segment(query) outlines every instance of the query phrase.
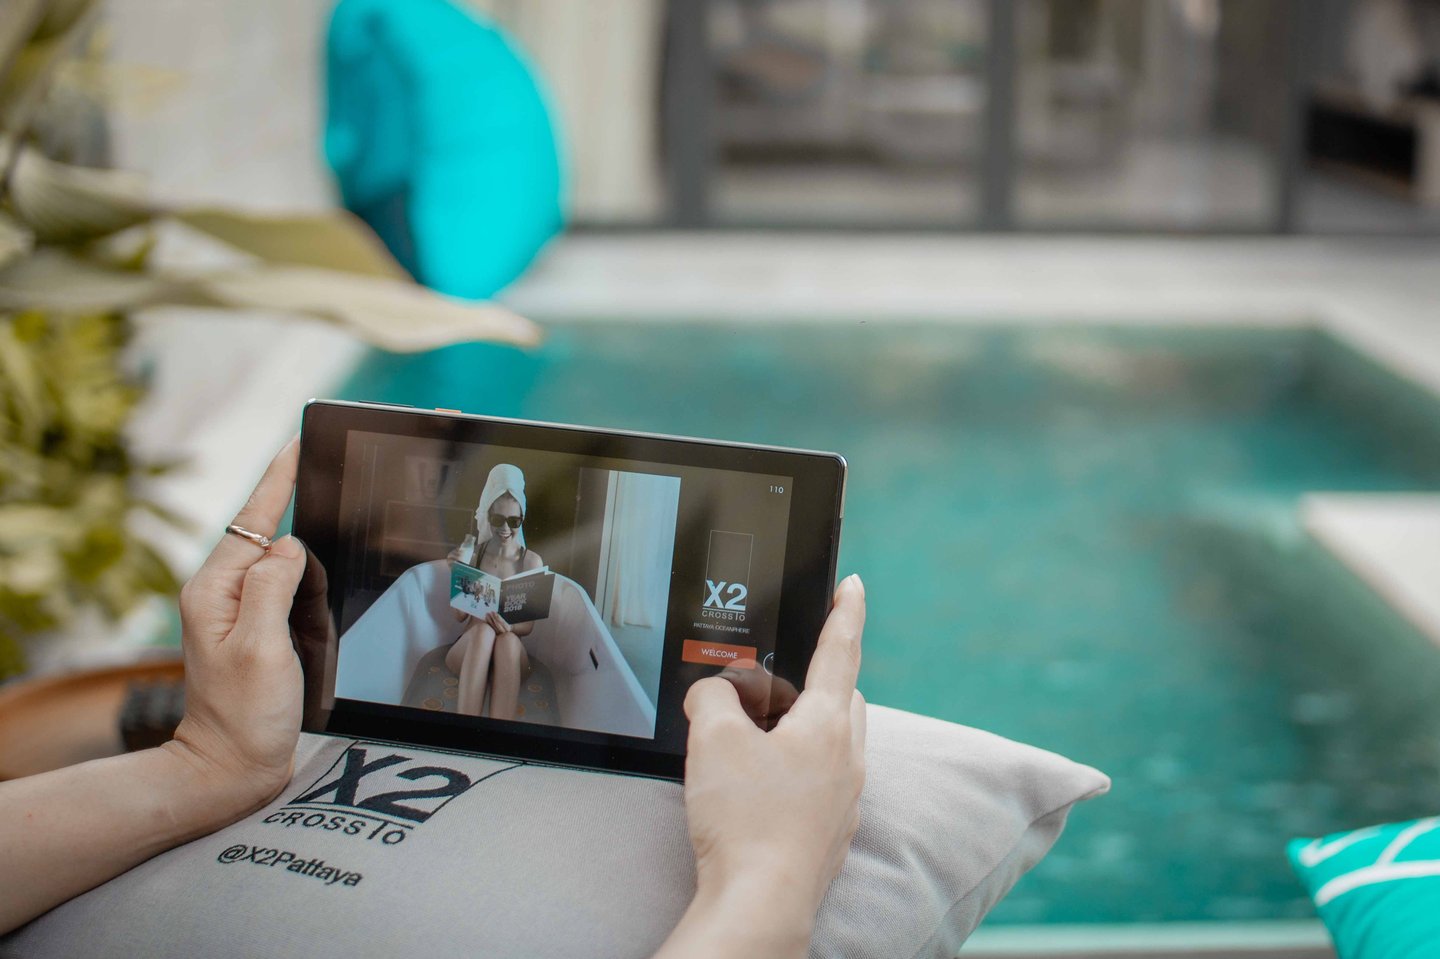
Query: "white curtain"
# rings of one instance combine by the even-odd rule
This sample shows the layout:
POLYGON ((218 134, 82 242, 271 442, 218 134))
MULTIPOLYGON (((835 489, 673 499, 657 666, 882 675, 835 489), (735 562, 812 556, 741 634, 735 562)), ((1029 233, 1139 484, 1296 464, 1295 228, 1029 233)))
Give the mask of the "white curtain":
POLYGON ((662 625, 665 619, 680 486, 680 478, 636 473, 617 473, 616 479, 607 566, 605 606, 613 625, 652 627, 662 625))

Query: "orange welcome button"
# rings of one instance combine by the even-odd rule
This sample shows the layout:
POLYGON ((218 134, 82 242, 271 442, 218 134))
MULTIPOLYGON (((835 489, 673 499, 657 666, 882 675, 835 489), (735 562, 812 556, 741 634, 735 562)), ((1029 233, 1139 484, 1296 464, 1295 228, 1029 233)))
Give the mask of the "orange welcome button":
POLYGON ((688 639, 683 642, 682 661, 707 665, 732 666, 737 668, 752 669, 756 667, 757 649, 754 647, 688 639))

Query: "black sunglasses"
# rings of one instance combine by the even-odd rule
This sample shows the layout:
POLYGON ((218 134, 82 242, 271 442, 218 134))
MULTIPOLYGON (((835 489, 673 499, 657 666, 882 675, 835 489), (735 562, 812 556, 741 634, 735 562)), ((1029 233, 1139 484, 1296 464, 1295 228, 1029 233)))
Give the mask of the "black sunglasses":
POLYGON ((487 518, 490 526, 497 529, 507 525, 512 530, 518 530, 523 522, 523 517, 517 516, 506 516, 492 511, 487 518))

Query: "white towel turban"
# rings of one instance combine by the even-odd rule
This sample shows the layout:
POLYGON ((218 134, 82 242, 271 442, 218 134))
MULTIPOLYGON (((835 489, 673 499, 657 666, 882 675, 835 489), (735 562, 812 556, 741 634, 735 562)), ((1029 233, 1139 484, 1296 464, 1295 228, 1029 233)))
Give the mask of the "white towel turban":
MULTIPOLYGON (((511 496, 518 502, 522 517, 526 515, 527 509, 524 474, 519 468, 511 464, 501 463, 492 468, 489 474, 475 513, 480 543, 488 541, 493 533, 488 520, 488 514, 491 508, 498 499, 507 494, 511 496)), ((526 546, 523 527, 517 531, 517 541, 522 547, 526 546)))

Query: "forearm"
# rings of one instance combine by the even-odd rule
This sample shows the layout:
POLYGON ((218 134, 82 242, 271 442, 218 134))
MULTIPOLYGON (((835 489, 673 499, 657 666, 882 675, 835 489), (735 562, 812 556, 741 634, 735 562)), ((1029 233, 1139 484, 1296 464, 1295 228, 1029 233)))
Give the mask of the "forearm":
POLYGON ((678 925, 656 954, 655 959, 801 959, 807 955, 815 912, 791 891, 760 884, 731 883, 728 887, 712 890, 702 886, 678 925))
POLYGON ((0 783, 0 932, 6 931, 172 847, 231 823, 261 805, 266 797, 216 781, 201 764, 188 757, 183 746, 173 743, 157 748, 85 763, 44 774, 0 783))

